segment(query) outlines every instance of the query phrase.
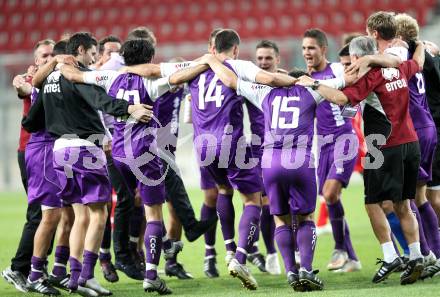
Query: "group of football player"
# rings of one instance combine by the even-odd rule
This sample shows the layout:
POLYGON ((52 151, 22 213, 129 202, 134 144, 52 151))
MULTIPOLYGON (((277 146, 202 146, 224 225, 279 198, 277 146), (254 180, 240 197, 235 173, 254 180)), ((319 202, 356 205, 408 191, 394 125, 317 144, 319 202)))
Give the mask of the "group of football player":
POLYGON ((342 190, 347 187, 357 162, 363 166, 365 206, 375 235, 381 246, 384 257, 372 281, 379 284, 397 270, 404 286, 440 273, 440 168, 436 124, 440 122, 440 60, 438 47, 433 43, 420 41, 417 21, 409 15, 376 12, 366 20, 367 35, 353 34, 344 39, 337 63, 327 61, 328 41, 323 29, 309 29, 303 34, 302 51, 307 69, 286 71, 280 68, 280 49, 274 41, 262 40, 256 45, 255 62, 239 60, 240 35, 232 29, 214 29, 209 37, 207 53, 192 61, 176 58, 168 62, 152 64, 157 42, 152 31, 142 26, 132 30, 124 42, 112 35, 98 41, 89 33, 76 33, 57 41, 41 40, 34 48, 35 63, 26 74, 15 76, 13 84, 25 106, 18 156, 23 181, 28 197, 27 219, 16 255, 1 275, 20 291, 59 296, 58 288, 86 296, 108 296, 113 294, 95 279, 94 270, 98 259, 105 279, 110 282, 118 282, 118 270, 135 280, 142 280, 145 292, 172 293, 157 272, 162 252, 165 260, 165 274, 183 279, 193 278, 176 259, 183 248, 182 230, 190 243, 204 235, 205 246, 204 273, 209 278, 217 277, 216 227, 219 220, 226 251, 225 261, 230 275, 239 279, 245 288, 255 291, 258 285, 246 263, 252 263, 262 272, 281 275, 278 250, 282 257, 288 284, 296 291, 321 290, 325 287, 312 266, 317 238, 314 216, 318 194, 322 197, 321 211, 327 211, 335 245, 327 269, 341 273, 360 271, 361 264, 353 246, 341 198, 342 190), (184 121, 193 125, 195 154, 199 167, 204 201, 197 220, 175 159, 181 103, 185 105, 184 121), (243 206, 236 242, 234 192, 241 197, 243 206), (249 114, 251 137, 245 137, 244 110, 249 114), (258 248, 260 231, 267 251, 265 258, 258 248), (48 257, 55 245, 53 269, 48 271, 48 257), (117 198, 111 228, 112 188, 117 198), (166 201, 169 214, 165 225, 162 206, 166 201), (112 238, 115 260, 113 265, 110 249, 112 238), (363 116, 363 134, 357 124, 363 116), (364 157, 364 138, 368 152, 364 157))

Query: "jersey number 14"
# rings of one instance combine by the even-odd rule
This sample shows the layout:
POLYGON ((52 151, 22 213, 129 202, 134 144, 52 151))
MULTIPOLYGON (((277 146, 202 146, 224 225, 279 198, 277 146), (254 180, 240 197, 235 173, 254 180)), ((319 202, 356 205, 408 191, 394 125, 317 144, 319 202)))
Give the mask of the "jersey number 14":
POLYGON ((290 102, 299 101, 299 97, 295 96, 291 97, 286 97, 276 96, 272 103, 273 108, 271 126, 272 129, 278 129, 276 128, 285 129, 293 129, 298 127, 300 111, 299 107, 289 106, 288 105, 290 102), (289 123, 286 119, 286 116, 279 116, 280 112, 285 113, 291 113, 291 120, 289 123))
POLYGON ((220 108, 224 97, 222 94, 222 85, 217 85, 218 77, 214 76, 210 82, 205 93, 205 89, 206 75, 202 74, 199 78, 198 85, 199 94, 198 95, 198 106, 200 110, 205 110, 205 104, 209 102, 215 102, 217 108, 220 108))

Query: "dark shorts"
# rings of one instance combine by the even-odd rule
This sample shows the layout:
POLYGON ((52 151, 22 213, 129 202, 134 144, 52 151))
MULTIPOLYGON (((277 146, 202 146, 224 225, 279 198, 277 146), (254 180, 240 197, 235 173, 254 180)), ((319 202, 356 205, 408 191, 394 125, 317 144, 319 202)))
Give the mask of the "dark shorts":
POLYGON ((58 194, 60 190, 58 179, 53 167, 53 142, 40 142, 36 143, 30 143, 26 146, 25 157, 26 170, 28 177, 28 204, 37 203, 43 206, 54 208, 58 208, 62 207, 61 199, 58 194))
MULTIPOLYGON (((205 168, 205 169, 213 179, 217 185, 223 185, 230 186, 244 194, 248 194, 260 192, 262 188, 261 179, 255 166, 251 168, 238 164, 235 149, 228 148, 230 155, 221 153, 222 148, 219 146, 217 147, 202 147, 196 148, 198 156, 200 156, 200 160, 209 160, 208 164, 199 164, 200 166, 205 168), (227 156, 223 159, 223 155, 227 156)), ((250 149, 248 148, 244 151, 244 160, 248 160, 251 156, 250 149)))
MULTIPOLYGON (((326 146, 320 151, 317 173, 319 185, 319 194, 322 195, 322 190, 326 180, 332 179, 337 180, 341 183, 344 188, 347 187, 355 165, 357 160, 356 156, 347 160, 346 160, 345 156, 348 156, 348 151, 349 147, 348 143, 341 143, 337 142, 326 146)), ((357 153, 357 147, 356 150, 357 153)))
POLYGON ((105 154, 101 148, 94 146, 81 146, 79 147, 65 147, 54 150, 53 155, 53 165, 59 181, 61 190, 58 194, 62 197, 63 201, 68 204, 72 204, 77 203, 86 205, 96 203, 105 203, 111 201, 111 187, 106 164, 106 159, 105 154))
MULTIPOLYGON (((263 154, 262 163, 267 165, 269 161, 271 166, 262 166, 264 184, 270 204, 270 213, 273 215, 284 215, 290 212, 294 215, 304 215, 312 213, 315 211, 317 195, 316 182, 316 177, 313 156, 309 151, 302 150, 301 153, 304 157, 304 161, 298 167, 292 168, 283 165, 281 161, 281 150, 273 149, 273 156, 268 150, 263 154)), ((292 149, 292 157, 298 153, 292 149)))
MULTIPOLYGON (((376 169, 369 169, 365 168, 364 173, 365 199, 365 204, 370 204, 379 203, 383 201, 390 200, 394 202, 399 202, 408 199, 414 199, 418 177, 418 172, 420 161, 420 150, 418 142, 412 142, 393 147, 380 149, 383 156, 383 165, 376 169)), ((369 152, 366 157, 370 157, 374 159, 369 152)))
MULTIPOLYGON (((143 165, 139 166, 135 160, 131 167, 128 160, 117 156, 113 156, 114 165, 121 175, 128 189, 134 198, 136 187, 139 191, 139 193, 142 200, 143 204, 148 205, 163 204, 166 198, 165 187, 165 180, 166 172, 164 172, 162 165, 162 160, 157 155, 153 155, 150 160, 143 165)), ((171 171, 171 166, 167 169, 171 171)))
POLYGON ((432 180, 432 166, 434 158, 434 154, 436 149, 437 143, 437 133, 435 127, 427 127, 416 130, 419 140, 420 151, 421 155, 421 159, 418 176, 418 180, 422 182, 428 182, 432 180))
POLYGON ((216 188, 216 184, 215 181, 210 174, 206 168, 207 167, 199 167, 200 169, 200 187, 202 190, 206 190, 214 188, 216 188))

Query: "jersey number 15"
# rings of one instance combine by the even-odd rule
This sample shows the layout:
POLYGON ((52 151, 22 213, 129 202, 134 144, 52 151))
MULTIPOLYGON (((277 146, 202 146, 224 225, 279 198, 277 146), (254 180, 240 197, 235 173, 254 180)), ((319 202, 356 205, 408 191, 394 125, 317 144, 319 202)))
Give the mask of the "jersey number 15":
POLYGON ((272 129, 278 129, 276 128, 285 129, 293 129, 298 127, 299 118, 300 112, 300 108, 292 106, 288 106, 289 103, 295 101, 300 101, 299 97, 295 96, 291 97, 286 97, 276 96, 272 103, 273 108, 271 126, 272 129), (291 121, 287 123, 286 117, 280 116, 279 114, 280 112, 287 113, 291 113, 291 121))

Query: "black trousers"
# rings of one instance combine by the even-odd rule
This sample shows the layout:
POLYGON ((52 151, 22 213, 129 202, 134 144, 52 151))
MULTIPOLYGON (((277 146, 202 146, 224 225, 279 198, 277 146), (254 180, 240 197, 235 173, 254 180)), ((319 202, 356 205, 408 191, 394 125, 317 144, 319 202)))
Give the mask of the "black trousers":
MULTIPOLYGON (((42 213, 41 212, 41 206, 38 204, 32 204, 27 206, 26 220, 23 229, 20 241, 17 249, 15 257, 11 261, 11 269, 14 271, 19 271, 27 276, 29 274, 31 263, 31 259, 33 252, 33 245, 35 233, 38 227, 41 220, 42 213)), ((25 155, 24 151, 18 151, 18 161, 23 184, 27 193, 27 177, 25 163, 25 155)))
MULTIPOLYGON (((167 174, 165 178, 165 186, 167 199, 172 205, 175 211, 177 216, 182 224, 183 229, 187 231, 197 222, 193 208, 186 190, 183 182, 179 175, 169 166, 167 174)), ((165 161, 162 161, 165 169, 168 166, 165 161)))
POLYGON ((129 250, 129 227, 130 217, 133 211, 134 205, 134 198, 127 189, 122 176, 113 164, 113 160, 111 157, 107 157, 107 164, 111 183, 117 195, 117 202, 115 207, 114 218, 113 245, 116 261, 126 263, 131 261, 129 250))

